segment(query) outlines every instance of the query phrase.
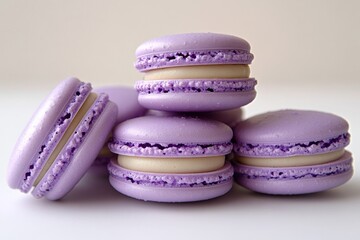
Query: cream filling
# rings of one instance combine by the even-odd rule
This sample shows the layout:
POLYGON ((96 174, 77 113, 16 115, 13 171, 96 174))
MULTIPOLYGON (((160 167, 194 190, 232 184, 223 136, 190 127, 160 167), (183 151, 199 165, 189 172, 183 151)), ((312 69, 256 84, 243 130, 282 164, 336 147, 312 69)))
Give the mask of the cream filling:
POLYGON ((119 165, 127 169, 138 171, 160 173, 197 173, 213 171, 221 168, 225 163, 225 156, 202 157, 182 158, 161 158, 147 157, 127 156, 119 155, 117 160, 119 165))
POLYGON ((311 165, 322 164, 333 161, 339 158, 344 154, 345 150, 341 148, 341 150, 323 154, 309 155, 305 155, 288 157, 270 158, 258 158, 238 156, 237 155, 235 159, 239 162, 243 164, 254 166, 273 167, 289 167, 304 166, 311 165))
POLYGON ((34 183, 33 186, 37 186, 40 181, 45 175, 46 173, 54 162, 61 151, 68 141, 83 118, 96 100, 97 96, 95 93, 91 93, 81 107, 75 116, 59 142, 51 154, 34 183))
POLYGON ((178 79, 225 79, 248 78, 250 75, 250 69, 248 65, 241 65, 207 65, 175 67, 158 69, 148 71, 145 73, 144 80, 155 80, 178 79))

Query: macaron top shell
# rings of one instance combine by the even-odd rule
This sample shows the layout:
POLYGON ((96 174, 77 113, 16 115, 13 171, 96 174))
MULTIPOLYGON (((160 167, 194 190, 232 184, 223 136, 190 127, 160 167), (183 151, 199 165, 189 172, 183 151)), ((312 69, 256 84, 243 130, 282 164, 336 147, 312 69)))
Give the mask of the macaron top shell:
POLYGON ((297 110, 281 110, 279 111, 269 112, 252 117, 238 124, 234 131, 235 137, 237 143, 259 144, 292 144, 317 141, 327 140, 341 136, 347 139, 349 127, 348 123, 342 118, 333 114, 315 111, 297 110))
POLYGON ((173 144, 182 143, 218 143, 230 141, 232 137, 232 130, 226 125, 220 122, 209 120, 203 120, 198 118, 186 117, 167 117, 145 116, 126 121, 116 127, 114 131, 114 136, 117 140, 126 141, 160 143, 175 143, 173 144))
POLYGON ((147 110, 138 103, 138 95, 137 91, 133 88, 124 86, 109 86, 107 87, 103 87, 94 89, 94 92, 99 93, 106 93, 111 101, 115 103, 118 107, 117 123, 119 123, 129 119, 144 115, 147 110))
MULTIPOLYGON (((10 187, 15 188, 19 188, 26 177, 26 173, 29 171, 29 167, 35 159, 34 153, 37 153, 48 136, 50 132, 49 131, 54 128, 54 123, 60 124, 58 121, 64 112, 64 107, 72 97, 82 83, 77 79, 71 78, 62 82, 51 92, 32 117, 15 146, 9 162, 7 179, 10 187)), ((90 93, 91 89, 90 85, 83 83, 84 91, 85 96, 90 93)))
POLYGON ((118 125, 115 129, 113 139, 109 144, 109 149, 113 152, 121 155, 151 157, 194 157, 221 156, 230 153, 232 149, 232 145, 230 141, 232 137, 232 131, 230 127, 220 122, 188 117, 167 117, 146 116, 128 120, 118 125))
POLYGON ((187 33, 185 34, 179 34, 160 37, 148 41, 142 44, 137 48, 136 53, 137 60, 134 66, 140 71, 145 71, 160 68, 179 66, 222 64, 250 64, 254 57, 250 52, 250 44, 243 39, 235 36, 213 33, 187 33))
POLYGON ((168 52, 185 51, 183 50, 190 51, 213 50, 232 50, 236 49, 239 50, 250 51, 250 46, 248 42, 241 38, 235 36, 215 33, 187 33, 183 34, 179 34, 163 36, 158 38, 155 38, 145 42, 139 46, 136 50, 136 56, 139 57, 146 55, 160 53, 168 52))

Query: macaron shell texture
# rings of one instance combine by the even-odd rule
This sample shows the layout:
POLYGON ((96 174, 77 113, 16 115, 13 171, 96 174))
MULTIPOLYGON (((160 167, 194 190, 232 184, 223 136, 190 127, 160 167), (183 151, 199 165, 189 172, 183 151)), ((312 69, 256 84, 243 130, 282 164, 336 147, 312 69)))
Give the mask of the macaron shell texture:
POLYGON ((296 143, 327 140, 347 133, 349 128, 348 123, 341 117, 328 113, 314 111, 298 110, 281 110, 257 115, 242 122, 235 128, 235 135, 236 141, 240 143, 261 144, 273 144, 296 143))
POLYGON ((125 169, 119 166, 113 161, 111 161, 108 167, 110 174, 110 182, 113 187, 120 192, 128 196, 146 201, 167 202, 185 202, 205 200, 217 197, 223 195, 231 189, 232 185, 232 181, 233 169, 229 163, 226 163, 225 166, 218 170, 206 173, 190 174, 185 174, 147 173, 125 169))
POLYGON ((291 195, 313 193, 332 189, 345 183, 353 176, 352 158, 350 153, 346 152, 340 159, 329 163, 318 165, 298 167, 277 168, 257 167, 239 164, 240 163, 233 162, 235 172, 234 179, 240 185, 250 190, 262 193, 278 195, 291 195))
POLYGON ((221 34, 209 33, 190 33, 188 34, 181 34, 162 37, 150 40, 140 45, 136 51, 137 61, 134 66, 140 71, 147 71, 153 69, 178 66, 201 65, 226 64, 249 64, 253 61, 253 56, 250 52, 250 45, 243 39, 233 36, 221 34))
POLYGON ((229 192, 232 187, 232 181, 225 182, 217 185, 205 187, 197 188, 172 188, 152 187, 141 185, 135 185, 131 183, 121 182, 110 176, 109 182, 118 191, 123 194, 133 198, 146 201, 163 202, 190 202, 207 200, 219 197, 229 192))
POLYGON ((72 97, 80 84, 79 79, 71 78, 60 83, 48 96, 35 113, 18 140, 15 146, 9 163, 7 179, 10 187, 19 189, 25 176, 28 171, 32 161, 37 153, 41 149, 41 145, 47 137, 56 122, 64 111, 64 108, 72 97))
POLYGON ((230 141, 232 137, 232 130, 226 125, 220 122, 189 117, 167 117, 145 116, 126 121, 117 126, 114 131, 114 138, 120 141, 135 142, 158 143, 165 143, 169 144, 186 143, 197 144, 202 143, 206 144, 215 143, 221 143, 230 141))
POLYGON ((200 112, 219 111, 232 109, 240 107, 245 105, 251 102, 255 99, 256 95, 256 91, 238 92, 216 92, 218 93, 211 92, 189 93, 180 93, 154 94, 139 94, 139 103, 143 106, 150 109, 165 111, 188 112, 200 112))
MULTIPOLYGON (((117 107, 113 102, 108 102, 106 106, 94 123, 84 140, 76 150, 70 162, 65 171, 61 173, 61 176, 51 190, 45 193, 45 197, 50 200, 56 200, 62 198, 70 191, 71 191, 76 184, 84 175, 91 165, 104 144, 116 120, 117 112, 117 107)), ((43 179, 33 191, 33 195, 37 197, 39 196, 40 186, 47 180, 43 179)))
POLYGON ((154 54, 164 52, 174 52, 182 50, 211 50, 226 49, 230 50, 235 49, 250 51, 250 45, 244 40, 240 38, 235 36, 213 33, 187 33, 183 34, 179 34, 163 36, 158 38, 155 38, 145 42, 137 48, 136 53, 137 57, 150 54, 154 54))

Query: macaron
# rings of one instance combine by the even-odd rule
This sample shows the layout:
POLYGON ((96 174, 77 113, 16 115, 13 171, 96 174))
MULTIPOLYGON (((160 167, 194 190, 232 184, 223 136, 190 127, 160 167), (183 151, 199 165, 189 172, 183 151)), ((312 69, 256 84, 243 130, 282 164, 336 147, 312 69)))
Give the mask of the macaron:
POLYGON ((225 161, 225 155, 232 151, 232 129, 220 122, 188 117, 170 117, 146 116, 128 120, 118 125, 114 131, 113 139, 109 144, 110 150, 118 155, 117 160, 113 160, 109 163, 110 183, 119 192, 134 198, 147 201, 166 202, 188 202, 205 200, 221 196, 228 192, 232 186, 233 169, 230 163, 225 161))
POLYGON ((137 81, 135 86, 139 94, 139 103, 145 107, 150 109, 181 112, 197 112, 218 111, 241 107, 253 101, 256 95, 255 86, 257 82, 254 78, 250 78, 250 65, 253 59, 253 55, 250 51, 250 46, 248 42, 241 38, 229 35, 212 33, 188 33, 160 37, 145 42, 136 49, 136 61, 135 66, 140 72, 144 72, 144 80, 137 81))
POLYGON ((31 191, 32 195, 38 198, 44 197, 51 200, 56 200, 65 196, 76 184, 86 172, 93 162, 106 140, 108 135, 116 120, 117 112, 117 106, 111 102, 106 94, 93 94, 90 83, 84 83, 75 78, 70 78, 60 83, 48 96, 40 106, 31 119, 17 142, 10 158, 7 177, 8 184, 12 188, 18 189, 25 193, 31 191))
POLYGON ((290 195, 311 193, 323 191, 337 187, 345 183, 353 176, 352 154, 344 149, 350 142, 349 126, 346 120, 333 114, 315 111, 297 110, 281 110, 261 114, 250 118, 238 124, 234 131, 235 144, 234 149, 237 158, 234 162, 235 180, 238 184, 256 192, 279 195, 290 195))
MULTIPOLYGON (((118 124, 126 120, 144 115, 148 111, 139 104, 137 99, 138 95, 137 91, 132 87, 116 85, 114 86, 110 86, 95 88, 94 92, 98 94, 104 93, 108 95, 111 102, 115 103, 118 108, 118 112, 116 120, 114 127, 118 124)), ((104 146, 94 162, 93 166, 104 170, 105 173, 107 173, 107 167, 106 167, 109 162, 111 158, 116 157, 116 155, 111 152, 108 147, 106 142, 104 146)))

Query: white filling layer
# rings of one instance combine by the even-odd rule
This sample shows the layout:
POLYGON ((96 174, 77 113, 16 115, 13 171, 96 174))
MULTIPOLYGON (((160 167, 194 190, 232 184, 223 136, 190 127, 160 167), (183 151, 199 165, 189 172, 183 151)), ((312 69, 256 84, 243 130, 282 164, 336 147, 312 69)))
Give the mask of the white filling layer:
POLYGON ((66 130, 63 136, 51 154, 34 183, 33 186, 37 186, 37 185, 44 176, 51 166, 69 139, 72 135, 84 116, 91 107, 95 101, 97 97, 96 93, 91 93, 81 107, 66 130))
POLYGON ((138 171, 160 173, 197 173, 213 171, 221 168, 225 163, 225 156, 220 156, 192 158, 154 158, 146 157, 128 156, 118 155, 118 164, 122 167, 132 170, 138 171))
POLYGON ((288 157, 270 158, 258 158, 238 156, 237 155, 235 159, 239 162, 243 164, 254 166, 273 167, 290 167, 303 166, 321 164, 333 161, 339 158, 344 154, 345 150, 341 148, 341 150, 323 154, 311 155, 305 155, 288 157))
POLYGON ((198 66, 189 66, 165 68, 161 69, 150 70, 145 73, 144 80, 155 80, 178 79, 225 79, 248 78, 250 75, 250 69, 248 65, 202 65, 198 66))

